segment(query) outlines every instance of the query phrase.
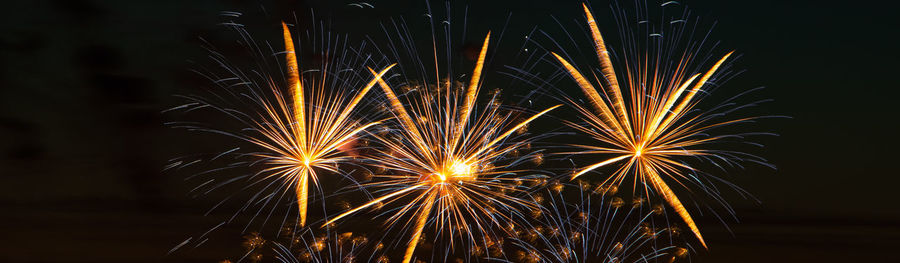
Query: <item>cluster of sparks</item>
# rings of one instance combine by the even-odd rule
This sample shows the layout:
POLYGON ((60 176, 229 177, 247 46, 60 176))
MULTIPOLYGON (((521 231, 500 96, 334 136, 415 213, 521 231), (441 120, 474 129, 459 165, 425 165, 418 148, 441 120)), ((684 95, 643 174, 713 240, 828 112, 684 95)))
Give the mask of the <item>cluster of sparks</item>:
MULTIPOLYGON (((265 170, 272 177, 281 177, 295 185, 300 226, 306 225, 310 181, 315 184, 318 180, 315 168, 323 169, 337 173, 336 164, 347 161, 347 156, 341 154, 340 148, 351 141, 362 131, 380 123, 376 122, 363 123, 348 117, 370 89, 375 85, 375 80, 371 81, 348 101, 344 97, 350 95, 341 93, 336 96, 326 96, 324 82, 301 78, 298 61, 289 29, 286 24, 282 23, 284 36, 285 50, 291 101, 287 102, 283 96, 276 96, 277 105, 264 104, 264 108, 270 122, 257 122, 262 138, 249 137, 248 140, 269 151, 257 155, 266 160, 270 167, 265 170), (313 92, 304 91, 309 86, 313 86, 313 92), (307 104, 319 106, 309 108, 307 104), (307 98, 310 93, 312 98, 307 98)), ((384 74, 390 67, 376 74, 376 79, 384 74)), ((328 72, 322 70, 322 78, 328 77, 328 72)))
MULTIPOLYGON (((530 145, 528 140, 513 136, 531 122, 561 105, 557 105, 523 117, 523 112, 501 109, 495 95, 488 107, 477 107, 490 34, 485 37, 467 83, 438 79, 437 83, 407 87, 413 91, 398 95, 385 78, 395 63, 377 71, 369 68, 372 78, 354 93, 329 93, 324 80, 303 77, 291 33, 287 25, 282 22, 289 95, 283 97, 274 85, 275 103, 263 103, 262 120, 253 123, 260 136, 243 138, 265 150, 255 154, 269 165, 259 173, 288 182, 295 191, 299 227, 306 227, 311 185, 318 185, 321 172, 341 173, 337 165, 354 160, 344 150, 361 137, 370 136, 377 145, 366 158, 378 171, 373 180, 356 185, 360 189, 376 189, 377 197, 325 220, 318 227, 330 229, 350 216, 386 206, 392 211, 385 225, 410 228, 402 263, 413 261, 417 245, 433 229, 435 235, 449 235, 451 250, 455 239, 470 240, 469 250, 481 249, 474 241, 491 242, 512 236, 512 243, 524 250, 517 257, 524 262, 583 261, 592 253, 606 253, 605 262, 617 262, 653 237, 671 229, 636 228, 624 233, 625 244, 596 240, 610 226, 603 216, 594 216, 588 205, 597 192, 585 195, 582 187, 582 205, 571 211, 558 191, 548 190, 554 198, 551 207, 541 204, 526 185, 529 180, 547 182, 543 177, 520 176, 528 170, 518 170, 503 159, 530 145), (355 112, 376 84, 380 87, 392 118, 368 122, 355 118, 355 112), (530 211, 544 211, 548 224, 532 226, 535 235, 526 239, 515 233, 516 224, 530 211), (380 126, 385 126, 384 133, 367 131, 380 126), (535 241, 542 241, 546 251, 534 246, 535 241), (506 231, 506 236, 491 236, 495 231, 506 231)), ((596 169, 614 166, 613 173, 597 185, 601 191, 598 203, 614 207, 603 211, 617 211, 622 199, 606 200, 604 196, 624 182, 626 177, 634 175, 634 186, 658 193, 683 221, 705 248, 706 243, 693 219, 669 185, 687 177, 682 173, 699 171, 679 158, 713 156, 716 152, 703 147, 725 137, 705 135, 709 129, 747 120, 743 118, 711 123, 705 115, 689 114, 699 101, 697 95, 732 53, 726 54, 704 73, 689 73, 690 54, 686 54, 671 71, 648 62, 646 57, 626 59, 625 75, 618 75, 597 24, 587 6, 583 5, 600 68, 598 72, 586 76, 562 56, 552 53, 587 97, 587 106, 568 100, 585 123, 564 122, 593 138, 602 145, 577 144, 579 154, 600 154, 608 156, 593 164, 578 169, 566 180, 574 180, 596 169)), ((313 237, 304 241, 307 261, 319 258, 329 239, 339 244, 352 244, 348 257, 356 257, 356 245, 376 243, 350 233, 345 236, 313 237)), ((296 258, 284 247, 278 246, 280 258, 293 263, 296 258)), ((377 250, 382 251, 384 244, 377 241, 377 250)), ((686 252, 679 248, 673 255, 682 255, 686 252)), ((330 75, 322 69, 321 78, 330 75)), ((647 217, 635 212, 643 221, 647 217)), ((654 257, 665 254, 657 250, 654 257)), ((376 259, 387 262, 385 256, 376 259)))
POLYGON ((683 171, 695 171, 696 169, 679 161, 678 158, 714 155, 713 151, 699 147, 720 140, 726 136, 700 136, 709 129, 747 120, 739 119, 713 123, 708 122, 706 116, 688 116, 691 109, 697 104, 696 95, 732 53, 727 54, 720 59, 705 73, 688 76, 685 70, 691 61, 689 55, 679 61, 675 71, 662 73, 659 65, 640 65, 645 58, 626 60, 635 63, 626 71, 624 87, 620 84, 604 40, 588 7, 583 5, 599 62, 601 76, 593 76, 602 91, 602 95, 586 77, 560 55, 552 53, 568 72, 588 98, 590 107, 573 103, 589 125, 572 124, 571 126, 590 135, 604 146, 577 145, 586 149, 582 154, 609 154, 613 157, 583 168, 575 172, 571 177, 575 179, 593 170, 607 166, 618 165, 613 174, 604 180, 604 184, 620 185, 628 174, 635 174, 635 185, 649 186, 664 198, 685 222, 705 248, 706 244, 696 224, 682 203, 662 177, 672 178, 677 184, 679 178, 685 178, 683 171), (625 95, 630 95, 630 101, 625 102, 625 95))
POLYGON ((655 241, 667 238, 672 239, 678 237, 680 230, 674 226, 657 226, 652 217, 664 214, 661 205, 656 205, 648 212, 641 208, 646 205, 646 200, 639 198, 634 199, 629 203, 617 195, 618 191, 617 187, 595 186, 578 179, 576 184, 572 185, 556 182, 536 196, 544 209, 538 224, 510 239, 510 247, 516 249, 515 258, 520 262, 536 263, 541 262, 602 262, 606 263, 627 262, 651 262, 655 259, 668 257, 668 263, 686 255, 687 249, 673 246, 657 247, 655 241))
POLYGON ((399 138, 376 135, 377 140, 386 147, 374 157, 377 165, 393 173, 375 176, 383 179, 365 186, 391 189, 388 193, 358 207, 349 210, 329 220, 326 224, 338 221, 348 215, 377 204, 390 204, 407 195, 413 195, 412 200, 404 203, 397 213, 390 218, 391 225, 411 213, 407 223, 412 225, 413 232, 402 262, 410 262, 428 221, 437 217, 437 229, 449 232, 451 237, 458 232, 474 240, 477 233, 485 233, 484 228, 512 221, 509 217, 496 211, 510 210, 515 212, 518 206, 534 206, 526 200, 511 195, 521 184, 522 178, 506 176, 513 172, 496 165, 493 161, 521 147, 523 142, 504 143, 505 139, 530 122, 557 107, 552 107, 518 122, 510 123, 510 114, 502 114, 496 106, 476 114, 475 104, 481 84, 480 80, 490 37, 488 33, 479 54, 470 81, 463 92, 458 92, 449 82, 438 83, 436 87, 421 86, 414 107, 407 107, 384 80, 378 80, 388 99, 390 107, 400 126, 399 138))
POLYGON ((380 241, 371 239, 364 235, 350 232, 315 231, 311 228, 305 228, 299 231, 290 228, 282 230, 282 235, 288 239, 287 246, 280 243, 275 243, 274 258, 280 262, 292 263, 309 262, 321 263, 336 262, 365 262, 386 263, 390 262, 387 256, 383 254, 385 245, 380 241), (299 248, 299 250, 291 249, 292 248, 299 248))

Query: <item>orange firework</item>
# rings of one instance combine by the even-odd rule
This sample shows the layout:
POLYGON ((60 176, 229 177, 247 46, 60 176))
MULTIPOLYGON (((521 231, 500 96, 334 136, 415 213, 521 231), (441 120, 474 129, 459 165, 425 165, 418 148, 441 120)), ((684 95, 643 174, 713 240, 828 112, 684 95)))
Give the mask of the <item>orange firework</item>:
MULTIPOLYGON (((299 214, 299 223, 302 227, 306 223, 308 192, 310 179, 317 184, 316 168, 337 172, 335 164, 347 158, 339 154, 339 147, 349 143, 359 132, 379 123, 377 122, 364 123, 348 118, 350 114, 380 77, 394 65, 389 66, 379 73, 375 73, 375 78, 368 83, 351 100, 346 101, 343 94, 339 94, 335 97, 324 96, 325 82, 301 78, 298 61, 289 29, 286 24, 282 22, 288 72, 288 78, 292 101, 289 109, 284 100, 278 99, 278 108, 266 106, 267 113, 275 121, 274 125, 258 123, 267 141, 251 138, 252 142, 271 151, 272 154, 262 154, 273 166, 267 170, 289 179, 296 184, 295 188, 299 214), (307 107, 305 87, 312 87, 310 104, 317 107, 307 107)), ((325 78, 328 74, 327 70, 321 70, 321 77, 325 78)))
MULTIPOLYGON (((282 227, 288 224, 297 227, 308 226, 308 203, 313 197, 325 195, 309 188, 322 189, 323 174, 332 173, 350 178, 342 166, 355 164, 357 142, 364 142, 363 131, 379 124, 370 114, 362 116, 356 111, 372 101, 365 98, 377 83, 377 79, 394 66, 388 66, 374 76, 366 70, 367 57, 348 47, 351 43, 342 35, 322 34, 320 40, 316 32, 321 29, 314 26, 298 42, 297 49, 288 25, 282 22, 284 50, 262 50, 263 43, 257 43, 241 23, 224 23, 242 37, 238 44, 249 53, 252 64, 245 60, 235 63, 223 52, 210 48, 210 57, 225 74, 210 70, 199 73, 213 81, 219 87, 211 92, 212 96, 182 96, 190 102, 172 109, 188 112, 211 111, 229 118, 224 121, 216 120, 211 126, 198 122, 176 122, 174 126, 231 137, 240 141, 223 144, 231 148, 207 160, 230 163, 192 175, 189 179, 204 175, 231 175, 223 171, 233 171, 241 173, 230 178, 210 178, 191 191, 209 194, 214 190, 227 191, 228 195, 252 194, 240 210, 247 211, 250 206, 259 206, 252 215, 251 222, 262 214, 265 218, 262 224, 266 224, 278 208, 289 202, 289 210, 280 221, 282 227), (298 53, 310 55, 307 67, 301 67, 298 53), (296 211, 298 220, 287 220, 296 211), (266 215, 262 211, 271 208, 266 215), (230 154, 234 159, 223 157, 230 154)), ((167 168, 181 169, 205 160, 175 160, 167 168)), ((227 197, 212 208, 216 209, 232 198, 227 197)), ((212 229, 218 228, 234 219, 236 215, 212 229)))
POLYGON ((512 194, 522 192, 522 183, 530 177, 517 177, 508 165, 499 163, 505 156, 524 147, 525 141, 505 141, 513 134, 535 119, 558 106, 552 107, 518 122, 511 121, 514 117, 511 112, 501 113, 498 105, 494 103, 482 112, 477 112, 474 106, 481 84, 481 77, 490 36, 487 34, 467 86, 457 85, 449 80, 434 86, 422 85, 412 87, 416 94, 407 95, 411 105, 405 105, 384 80, 378 80, 385 93, 392 111, 400 127, 396 132, 385 135, 373 135, 386 148, 379 150, 374 160, 377 165, 392 173, 385 175, 376 175, 378 180, 363 186, 388 189, 389 193, 347 211, 327 221, 326 225, 337 221, 355 212, 380 204, 390 204, 405 197, 409 198, 389 220, 387 224, 393 224, 411 213, 406 225, 414 228, 402 262, 409 262, 428 222, 433 220, 439 233, 449 233, 452 245, 453 236, 459 235, 472 240, 485 233, 487 228, 494 226, 506 229, 512 221, 511 215, 519 213, 521 207, 535 208, 534 203, 512 194))
POLYGON ((679 179, 689 178, 683 174, 684 170, 698 172, 695 168, 681 162, 678 158, 693 157, 722 157, 715 151, 698 147, 722 140, 730 136, 709 136, 704 133, 710 129, 753 119, 745 118, 722 121, 711 121, 710 116, 689 114, 699 100, 698 94, 732 53, 726 54, 704 73, 688 74, 687 69, 693 56, 686 54, 674 64, 674 70, 666 71, 670 67, 653 64, 655 59, 647 53, 636 60, 625 60, 627 70, 621 85, 606 46, 595 21, 587 6, 583 5, 596 53, 600 63, 600 75, 593 74, 593 78, 601 88, 599 93, 590 80, 560 55, 552 53, 575 81, 588 98, 590 107, 572 103, 585 119, 588 125, 570 124, 575 128, 608 145, 604 146, 577 145, 587 150, 579 153, 592 154, 609 154, 613 157, 579 169, 572 176, 572 180, 598 168, 619 164, 614 173, 602 183, 617 186, 633 171, 636 183, 640 182, 647 190, 656 190, 685 222, 704 247, 705 243, 696 224, 664 178, 668 178, 678 184, 682 184, 679 179))

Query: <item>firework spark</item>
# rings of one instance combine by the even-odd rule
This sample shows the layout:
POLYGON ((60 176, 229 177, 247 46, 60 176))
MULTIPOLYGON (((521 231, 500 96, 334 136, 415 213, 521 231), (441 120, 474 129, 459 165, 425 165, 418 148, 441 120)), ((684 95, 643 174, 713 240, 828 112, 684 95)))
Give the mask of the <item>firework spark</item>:
POLYGON ((510 239, 507 249, 513 251, 517 262, 545 263, 556 262, 599 262, 610 263, 633 262, 656 262, 655 259, 669 256, 671 260, 684 255, 683 249, 668 245, 678 233, 677 228, 657 227, 654 223, 654 216, 661 215, 663 211, 659 204, 648 211, 643 199, 637 199, 629 203, 616 195, 618 187, 595 187, 584 181, 578 180, 578 185, 570 185, 559 182, 553 182, 539 194, 532 195, 543 207, 540 214, 534 215, 534 227, 520 231, 515 237, 510 239), (656 242, 668 238, 670 242, 656 242), (660 247, 657 243, 667 244, 660 247))
POLYGON ((527 177, 514 177, 515 172, 496 162, 505 156, 523 147, 524 141, 505 142, 507 138, 535 119, 559 106, 552 107, 517 122, 511 121, 513 113, 501 113, 496 105, 478 113, 474 107, 481 84, 481 77, 490 37, 489 33, 483 43, 468 85, 463 87, 448 80, 433 87, 426 85, 416 87, 418 96, 410 96, 410 106, 406 106, 383 79, 378 80, 388 99, 389 106, 400 126, 399 131, 386 136, 374 135, 385 147, 374 158, 376 165, 393 173, 388 175, 378 175, 380 180, 364 186, 387 189, 389 193, 347 211, 329 220, 326 225, 337 221, 351 214, 378 204, 389 204, 407 196, 412 196, 410 201, 402 206, 387 222, 391 226, 408 214, 413 214, 405 225, 412 225, 413 233, 407 246, 403 262, 409 262, 428 222, 434 220, 439 233, 449 232, 452 241, 455 235, 465 236, 469 240, 473 240, 488 227, 512 221, 510 214, 518 214, 518 207, 534 207, 530 201, 511 195, 522 191, 520 187, 527 177))
MULTIPOLYGON (((245 188, 272 180, 246 204, 263 203, 260 211, 267 205, 279 201, 293 191, 296 198, 299 226, 306 225, 308 200, 311 195, 310 186, 318 186, 322 170, 341 174, 338 164, 347 163, 354 157, 348 153, 363 131, 381 122, 375 121, 367 122, 353 115, 355 109, 365 102, 364 97, 376 83, 376 79, 389 70, 393 65, 386 67, 372 79, 368 73, 355 73, 353 68, 359 61, 354 58, 334 60, 329 52, 342 51, 346 42, 336 41, 324 51, 313 53, 322 59, 320 66, 302 72, 288 25, 282 21, 287 87, 275 81, 273 76, 267 74, 268 68, 254 69, 250 77, 238 67, 234 67, 223 57, 215 52, 219 65, 227 69, 229 76, 223 78, 215 76, 207 76, 225 88, 221 93, 233 95, 244 106, 245 99, 249 99, 251 109, 232 108, 225 103, 215 103, 200 97, 188 97, 194 102, 180 107, 189 111, 205 108, 214 109, 238 120, 242 126, 240 132, 231 132, 226 129, 199 127, 191 123, 183 126, 192 129, 230 136, 251 144, 258 150, 250 153, 238 153, 240 157, 251 156, 257 159, 252 162, 239 162, 204 173, 244 166, 265 165, 250 177, 251 181, 245 188), (247 91, 233 92, 232 87, 248 87, 247 91)), ((255 54, 263 53, 258 46, 252 43, 249 34, 239 26, 233 26, 247 42, 247 48, 255 54)), ((195 188, 208 187, 211 191, 246 176, 242 176, 214 184, 215 178, 195 188)), ((227 154, 235 154, 242 148, 236 147, 217 156, 213 160, 227 154)), ((265 57, 257 57, 260 66, 266 66, 265 57)), ((225 97, 215 92, 213 98, 225 97)))
POLYGON ((581 154, 608 154, 614 156, 578 170, 571 176, 573 180, 595 169, 612 165, 620 165, 610 177, 603 181, 603 185, 620 185, 626 176, 633 172, 635 176, 635 188, 638 183, 659 193, 684 221, 705 248, 706 244, 696 224, 664 178, 669 178, 678 184, 683 184, 678 180, 687 178, 682 171, 700 172, 695 168, 684 163, 679 160, 689 157, 728 159, 728 154, 704 148, 708 144, 720 141, 730 136, 709 136, 705 132, 717 127, 747 121, 754 118, 731 119, 723 121, 712 121, 714 116, 692 114, 692 110, 701 98, 698 94, 732 53, 727 53, 703 74, 699 73, 688 76, 687 69, 693 58, 692 54, 684 54, 671 72, 648 52, 636 59, 625 59, 627 69, 622 86, 596 22, 587 6, 583 4, 597 57, 600 63, 600 76, 593 75, 602 92, 598 91, 588 78, 556 52, 552 54, 575 81, 588 98, 590 106, 583 106, 570 101, 586 121, 586 125, 570 123, 570 125, 609 146, 577 145, 585 149, 581 154))
POLYGON ((334 232, 327 229, 320 230, 307 227, 295 231, 291 229, 285 229, 282 234, 286 242, 276 243, 273 247, 274 257, 278 262, 287 263, 301 263, 305 262, 320 263, 343 262, 364 262, 385 263, 389 262, 387 256, 383 255, 385 245, 379 241, 370 239, 367 236, 351 232, 334 232))
MULTIPOLYGON (((286 225, 281 228, 277 236, 269 240, 264 239, 259 233, 253 232, 244 236, 244 240, 241 245, 244 249, 237 258, 236 262, 249 262, 275 261, 285 263, 321 263, 344 262, 362 262, 385 263, 390 262, 385 254, 385 246, 381 241, 369 239, 366 235, 350 232, 335 232, 330 229, 321 229, 309 226, 301 227, 294 225, 286 225)), ((233 262, 228 259, 220 262, 233 262)), ((309 225, 321 223, 320 221, 309 225)))
MULTIPOLYGON (((316 184, 318 179, 314 168, 320 168, 334 172, 338 172, 334 165, 345 160, 346 156, 340 155, 339 148, 352 140, 359 133, 379 122, 362 123, 348 118, 353 110, 382 75, 394 65, 389 66, 378 73, 372 73, 376 76, 368 83, 346 104, 343 98, 346 94, 338 94, 336 99, 324 95, 324 81, 307 80, 301 77, 299 66, 290 31, 286 23, 282 23, 289 82, 292 100, 290 110, 283 100, 279 100, 278 108, 266 107, 270 119, 286 121, 273 123, 274 125, 258 123, 266 140, 248 138, 254 143, 266 149, 270 150, 272 154, 260 154, 273 166, 267 170, 277 175, 289 178, 294 182, 299 214, 299 225, 303 226, 306 222, 308 193, 310 179, 316 184), (315 107, 307 107, 305 86, 312 87, 310 104, 321 106, 315 107)), ((324 69, 321 74, 324 78, 328 74, 324 69)))

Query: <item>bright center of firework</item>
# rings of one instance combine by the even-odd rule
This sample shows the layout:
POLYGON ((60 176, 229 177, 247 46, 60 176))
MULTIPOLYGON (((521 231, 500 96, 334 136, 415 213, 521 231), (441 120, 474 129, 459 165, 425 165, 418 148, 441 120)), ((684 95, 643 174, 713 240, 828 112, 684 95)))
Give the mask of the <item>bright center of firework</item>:
POLYGON ((438 182, 445 182, 447 179, 447 177, 441 173, 436 173, 434 174, 438 182))
POLYGON ((637 148, 636 147, 635 154, 634 152, 635 156, 635 157, 639 157, 641 156, 643 152, 643 148, 639 148, 641 147, 637 148))
POLYGON ((459 160, 456 160, 451 162, 444 170, 443 172, 435 173, 433 176, 434 180, 443 183, 449 181, 465 181, 470 180, 474 178, 474 167, 471 165, 459 160))
POLYGON ((310 161, 308 158, 303 160, 304 165, 308 167, 310 165, 310 161))

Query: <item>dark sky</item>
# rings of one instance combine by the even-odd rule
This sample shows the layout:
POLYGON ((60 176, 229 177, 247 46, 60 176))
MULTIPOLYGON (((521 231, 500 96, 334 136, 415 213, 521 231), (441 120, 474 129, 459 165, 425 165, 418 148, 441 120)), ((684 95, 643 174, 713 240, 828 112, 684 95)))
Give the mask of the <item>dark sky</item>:
MULTIPOLYGON (((214 219, 199 217, 211 201, 187 199, 180 175, 160 173, 167 160, 189 149, 203 149, 202 141, 187 140, 184 131, 168 129, 162 124, 168 120, 160 111, 179 103, 172 95, 201 84, 187 61, 206 58, 199 36, 214 41, 230 41, 220 25, 220 11, 238 11, 246 14, 242 21, 256 21, 267 26, 293 13, 302 18, 314 7, 318 18, 332 21, 335 30, 362 36, 390 17, 420 17, 424 10, 424 1, 385 3, 370 1, 376 8, 363 10, 345 5, 350 1, 323 3, 299 1, 114 1, 62 0, 5 2, 0 31, 0 172, 0 228, 6 237, 0 239, 0 262, 110 262, 209 261, 224 258, 209 248, 166 257, 165 252, 187 236, 204 231, 214 219)), ((898 41, 895 3, 831 1, 681 1, 706 21, 718 21, 712 37, 743 55, 734 65, 747 71, 727 84, 737 89, 767 86, 764 95, 776 100, 763 109, 768 114, 792 116, 791 120, 771 120, 758 125, 781 136, 762 140, 768 148, 763 153, 779 170, 753 169, 727 177, 763 201, 733 200, 741 222, 729 222, 733 236, 711 218, 707 228, 712 250, 696 262, 793 262, 797 261, 834 262, 877 260, 887 256, 900 237, 900 206, 896 194, 900 179, 895 169, 900 130, 896 121, 898 90, 898 41)), ((513 14, 501 45, 518 49, 523 34, 534 27, 553 28, 551 14, 570 22, 581 18, 579 1, 477 1, 469 4, 469 22, 474 24, 471 37, 480 37, 486 29, 501 31, 509 13, 513 14)), ((608 14, 608 1, 591 1, 596 14, 608 14)))

